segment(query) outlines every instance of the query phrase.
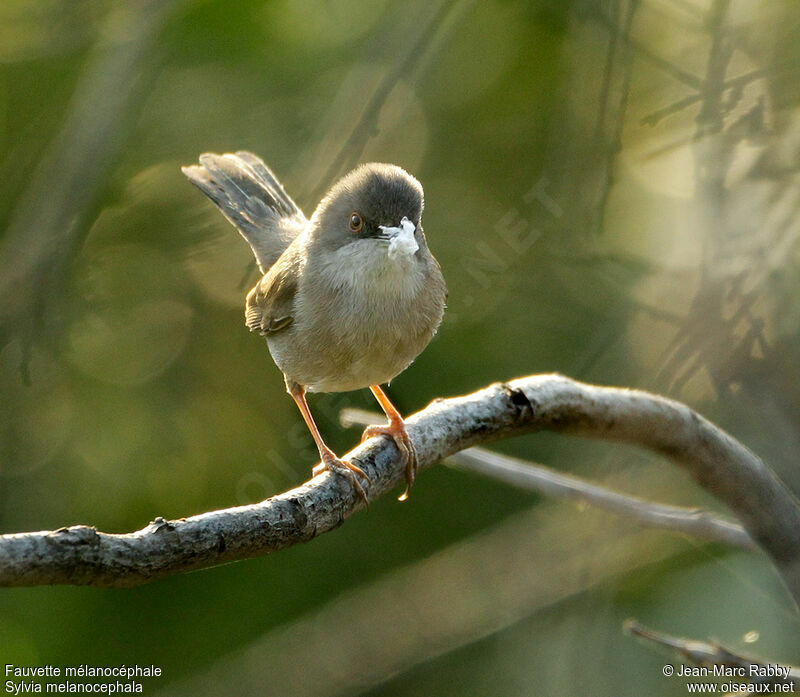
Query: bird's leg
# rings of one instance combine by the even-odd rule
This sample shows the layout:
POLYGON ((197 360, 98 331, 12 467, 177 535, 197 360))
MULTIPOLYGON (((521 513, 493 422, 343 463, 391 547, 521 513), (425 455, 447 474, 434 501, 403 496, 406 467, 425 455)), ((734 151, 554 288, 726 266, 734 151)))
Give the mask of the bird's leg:
POLYGON ((417 453, 407 431, 405 423, 401 415, 391 402, 380 386, 372 384, 369 388, 389 420, 388 424, 384 426, 374 425, 368 426, 363 432, 362 441, 377 435, 388 435, 394 440, 406 465, 406 488, 403 494, 398 498, 401 502, 408 498, 409 492, 415 480, 418 464, 417 453))
POLYGON ((311 413, 305 398, 305 388, 287 379, 287 390, 297 405, 310 432, 317 446, 322 461, 311 470, 313 477, 327 470, 345 476, 351 483, 359 497, 368 505, 368 500, 363 488, 355 475, 363 477, 369 482, 371 481, 366 473, 359 467, 347 461, 338 458, 335 454, 324 442, 311 413))

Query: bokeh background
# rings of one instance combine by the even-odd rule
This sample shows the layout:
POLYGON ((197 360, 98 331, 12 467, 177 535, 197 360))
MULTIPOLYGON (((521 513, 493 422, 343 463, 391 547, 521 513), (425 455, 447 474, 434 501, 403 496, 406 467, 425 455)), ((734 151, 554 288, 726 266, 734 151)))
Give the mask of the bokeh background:
MULTIPOLYGON (((330 183, 359 161, 394 161, 419 177, 426 191, 425 229, 451 288, 447 318, 431 345, 389 391, 403 412, 504 379, 548 370, 585 380, 650 389, 687 402, 759 452, 796 491, 800 450, 800 9, 791 0, 470 0, 421 1, 219 0, 2 0, 0 18, 0 528, 7 533, 86 523, 108 532, 135 531, 157 516, 179 517, 260 500, 305 481, 316 458, 313 444, 262 341, 243 327, 242 304, 257 274, 246 243, 179 171, 203 152, 248 149, 263 156, 307 214, 330 183)), ((405 505, 388 496, 331 534, 271 556, 121 590, 60 587, 0 591, 0 656, 4 665, 157 664, 165 676, 145 683, 146 694, 179 695, 660 695, 682 693, 683 682, 662 677, 661 666, 674 660, 622 633, 626 617, 680 635, 707 638, 775 662, 800 662, 797 617, 766 559, 652 530, 570 503, 551 501, 442 466, 425 473, 405 505)), ((683 473, 665 460, 624 448, 540 434, 491 446, 646 498, 718 509, 683 473)), ((313 396, 311 406, 330 445, 342 453, 358 440, 359 430, 340 428, 342 407, 374 408, 367 393, 313 396)))

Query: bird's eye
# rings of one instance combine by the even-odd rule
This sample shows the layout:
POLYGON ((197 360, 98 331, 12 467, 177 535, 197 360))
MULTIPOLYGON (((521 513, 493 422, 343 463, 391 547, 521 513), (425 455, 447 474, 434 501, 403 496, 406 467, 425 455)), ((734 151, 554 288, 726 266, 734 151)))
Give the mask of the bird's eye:
POLYGON ((349 227, 351 232, 355 234, 360 232, 363 228, 363 220, 360 213, 356 212, 352 212, 350 216, 349 221, 349 227))

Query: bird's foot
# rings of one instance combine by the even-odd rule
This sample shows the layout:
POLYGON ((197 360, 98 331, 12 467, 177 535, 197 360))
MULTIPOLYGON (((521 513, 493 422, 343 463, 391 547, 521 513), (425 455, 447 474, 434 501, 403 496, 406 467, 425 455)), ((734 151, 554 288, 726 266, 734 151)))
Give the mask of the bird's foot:
POLYGON ((418 460, 416 450, 409 436, 405 423, 401 418, 384 426, 378 425, 371 425, 366 427, 362 435, 362 442, 375 436, 384 435, 391 437, 394 441, 406 466, 406 489, 398 500, 404 501, 408 498, 409 492, 414 483, 418 467, 418 460))
POLYGON ((348 461, 340 459, 331 451, 322 452, 322 460, 312 470, 312 476, 316 476, 326 471, 330 471, 343 476, 350 481, 353 488, 357 494, 368 507, 369 501, 363 488, 357 478, 362 476, 368 483, 372 483, 370 477, 359 467, 348 461))

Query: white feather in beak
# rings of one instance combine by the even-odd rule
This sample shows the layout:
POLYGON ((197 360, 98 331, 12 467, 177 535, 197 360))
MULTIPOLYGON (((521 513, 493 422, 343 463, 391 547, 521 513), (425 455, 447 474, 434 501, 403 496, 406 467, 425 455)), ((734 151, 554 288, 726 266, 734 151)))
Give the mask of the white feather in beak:
POLYGON ((402 256, 410 256, 416 253, 419 248, 414 236, 416 226, 407 217, 403 217, 399 226, 395 227, 383 226, 378 226, 389 239, 389 245, 388 254, 389 258, 394 260, 402 256))

